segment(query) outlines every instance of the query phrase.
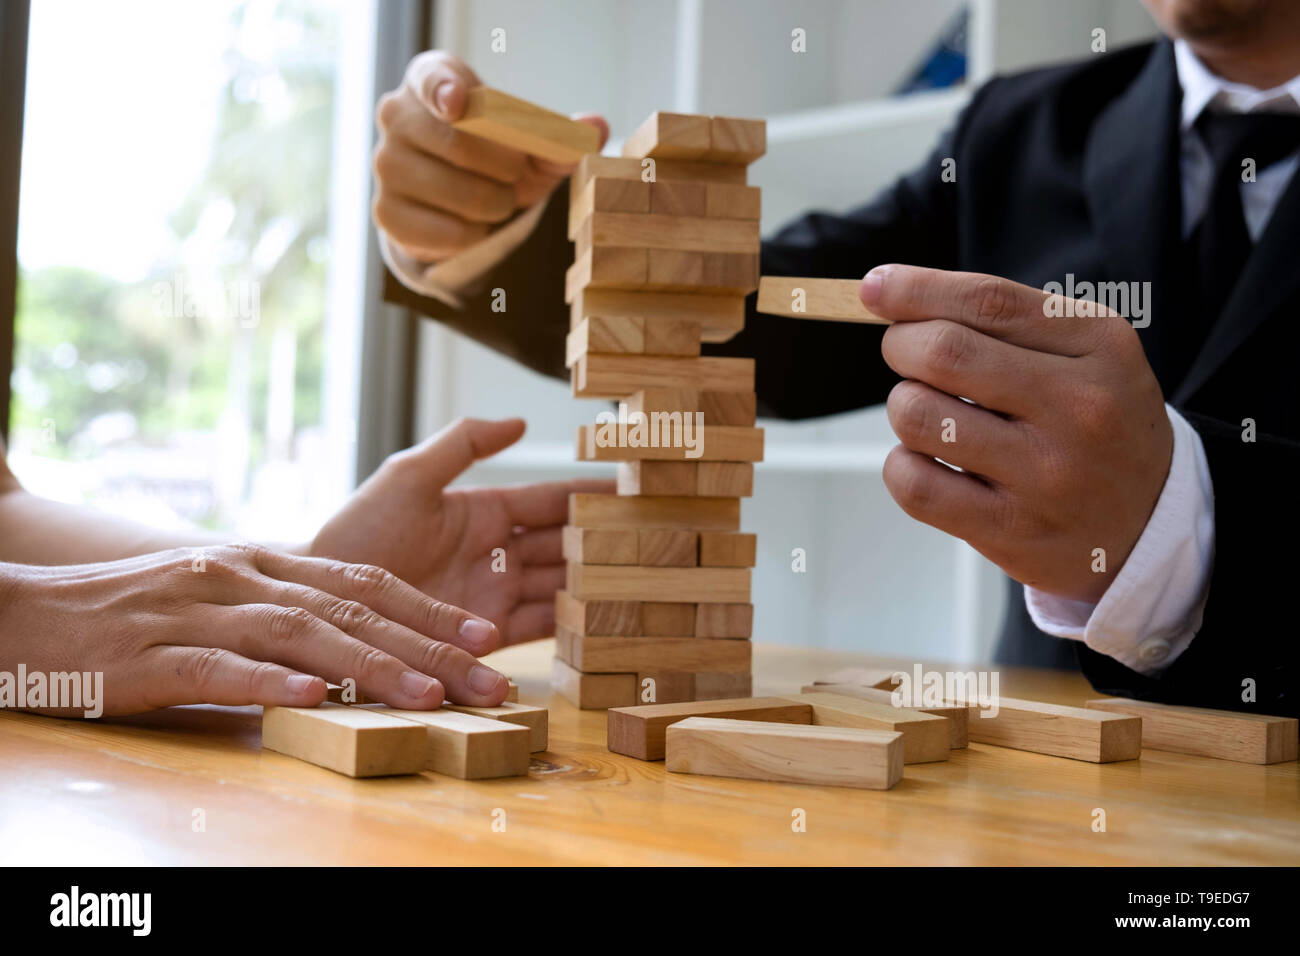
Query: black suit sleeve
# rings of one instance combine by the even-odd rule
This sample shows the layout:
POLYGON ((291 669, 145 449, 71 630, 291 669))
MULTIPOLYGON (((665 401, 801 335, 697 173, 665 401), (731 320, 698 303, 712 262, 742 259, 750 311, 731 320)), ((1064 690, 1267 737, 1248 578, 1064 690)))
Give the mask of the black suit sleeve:
POLYGON ((1300 471, 1300 442, 1260 434, 1254 442, 1243 441, 1243 427, 1188 412, 1182 412, 1201 437, 1213 482, 1216 554, 1202 626, 1190 645, 1158 679, 1146 678, 1110 658, 1080 646, 1081 665, 1092 685, 1102 692, 1165 702, 1278 715, 1300 716, 1300 646, 1287 611, 1279 611, 1295 590, 1295 557, 1288 553, 1300 531, 1300 511, 1294 478, 1300 471), (1243 700, 1248 681, 1253 683, 1255 701, 1243 700))

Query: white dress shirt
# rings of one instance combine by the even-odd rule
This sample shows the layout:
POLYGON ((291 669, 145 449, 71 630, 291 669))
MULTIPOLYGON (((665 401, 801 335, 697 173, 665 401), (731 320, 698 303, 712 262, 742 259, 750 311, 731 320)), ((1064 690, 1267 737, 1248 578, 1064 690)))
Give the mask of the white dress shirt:
MULTIPOLYGON (((1203 446, 1194 429, 1173 408, 1166 406, 1174 437, 1170 471, 1150 519, 1121 570, 1097 604, 1067 600, 1026 586, 1024 601, 1036 626, 1058 637, 1078 640, 1139 672, 1155 676, 1187 649, 1200 625, 1213 562, 1214 544, 1213 488, 1203 446)), ((1300 112, 1300 76, 1273 90, 1263 91, 1222 80, 1211 73, 1182 40, 1174 43, 1178 78, 1183 91, 1180 166, 1184 236, 1188 236, 1204 214, 1212 189, 1212 161, 1192 126, 1203 110, 1300 112)), ((484 276, 528 238, 541 216, 544 200, 466 251, 434 265, 409 259, 380 232, 381 254, 392 271, 407 287, 458 308, 484 276)), ((1258 239, 1300 160, 1293 156, 1257 173, 1256 183, 1242 183, 1243 213, 1251 239, 1258 239)))

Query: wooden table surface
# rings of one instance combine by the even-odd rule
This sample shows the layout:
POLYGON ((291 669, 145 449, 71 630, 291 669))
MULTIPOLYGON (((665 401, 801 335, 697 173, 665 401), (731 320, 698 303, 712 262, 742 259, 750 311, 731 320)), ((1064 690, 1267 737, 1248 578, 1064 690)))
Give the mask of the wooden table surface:
MULTIPOLYGON (((1139 761, 1099 765, 974 744, 946 762, 907 766, 903 780, 888 792, 787 785, 678 774, 606 751, 604 713, 579 711, 549 691, 550 640, 500 651, 489 660, 521 684, 521 701, 550 707, 550 751, 534 755, 530 776, 471 783, 431 774, 358 781, 260 748, 260 709, 191 707, 102 722, 60 720, 10 712, 0 714, 0 862, 4 864, 984 864, 1300 864, 1300 763, 1254 766, 1147 750, 1139 761), (1092 830, 1095 807, 1106 813, 1106 833, 1092 830), (791 831, 796 808, 806 813, 806 832, 791 831)), ((755 693, 786 693, 843 665, 898 662, 759 644, 755 648, 755 693)), ((1094 695, 1080 676, 1028 670, 1002 670, 1002 694, 1072 704, 1094 695)))

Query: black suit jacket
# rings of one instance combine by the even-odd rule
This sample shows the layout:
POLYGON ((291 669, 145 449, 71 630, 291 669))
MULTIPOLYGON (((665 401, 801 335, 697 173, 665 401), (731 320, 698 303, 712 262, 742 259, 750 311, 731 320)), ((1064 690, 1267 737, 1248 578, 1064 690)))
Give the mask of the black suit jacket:
MULTIPOLYGON (((1078 281, 1151 281, 1150 325, 1138 333, 1168 400, 1184 414, 1203 440, 1215 489, 1216 557, 1203 626, 1190 647, 1157 679, 1149 679, 1081 645, 1052 639, 1032 628, 1015 585, 999 657, 1022 664, 1074 653, 1097 690, 1158 700, 1280 714, 1300 713, 1300 628, 1289 601, 1300 564, 1295 555, 1300 529, 1300 416, 1295 369, 1300 338, 1300 175, 1289 185, 1223 313, 1208 328, 1190 320, 1197 306, 1181 253, 1178 119, 1180 95, 1170 43, 1161 41, 1058 67, 993 80, 981 88, 926 162, 868 203, 841 216, 811 212, 763 243, 763 273, 856 278, 877 263, 896 262, 996 274, 1039 288, 1072 272, 1078 281), (944 158, 956 160, 956 182, 943 182, 940 173, 944 158), (1243 442, 1243 421, 1256 421, 1257 441, 1243 442), (1255 703, 1242 701, 1247 682, 1253 682, 1255 703)), ((897 379, 879 357, 880 327, 792 321, 754 313, 751 303, 746 329, 709 353, 755 356, 761 414, 792 419, 829 415, 882 402, 897 379)), ((407 303, 547 375, 565 377, 563 275, 574 254, 564 232, 568 196, 560 189, 532 237, 484 280, 483 291, 458 312, 411 292, 389 277, 390 298, 407 303), (508 289, 509 312, 491 312, 489 289, 508 289)))

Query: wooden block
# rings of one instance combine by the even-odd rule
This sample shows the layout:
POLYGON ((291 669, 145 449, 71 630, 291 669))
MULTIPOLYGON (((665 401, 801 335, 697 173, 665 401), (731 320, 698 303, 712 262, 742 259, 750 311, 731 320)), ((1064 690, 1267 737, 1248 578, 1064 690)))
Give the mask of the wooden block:
POLYGON ((607 565, 584 565, 569 563, 567 567, 567 592, 582 600, 636 600, 640 601, 745 603, 750 601, 750 570, 746 568, 727 568, 631 567, 607 565))
POLYGON ((842 668, 829 675, 825 678, 814 681, 815 684, 845 684, 887 689, 892 689, 898 685, 894 676, 904 674, 902 670, 879 668, 842 668))
POLYGON ((647 170, 653 167, 636 158, 607 156, 596 153, 588 153, 582 157, 570 179, 570 192, 571 204, 574 197, 580 196, 591 179, 596 177, 643 181, 647 184, 652 181, 648 176, 647 170))
POLYGON ((698 603, 696 608, 694 636, 704 638, 750 638, 752 634, 753 618, 753 604, 744 604, 698 603))
POLYGON ((705 215, 713 218, 759 220, 761 215, 761 190, 756 187, 718 183, 703 184, 705 188, 705 215))
MULTIPOLYGON (((644 250, 647 256, 646 276, 641 288, 669 292, 710 292, 745 295, 757 288, 759 262, 757 254, 745 252, 709 252, 652 248, 644 250)), ((617 249, 622 247, 599 247, 595 248, 617 249)))
POLYGON ((347 695, 343 685, 327 683, 327 702, 339 704, 363 704, 375 702, 354 686, 348 689, 347 695), (345 700, 345 696, 352 698, 345 700))
POLYGON ((642 602, 630 601, 584 601, 575 598, 565 590, 556 592, 556 620, 558 625, 572 632, 580 634, 615 635, 639 635, 644 633, 642 602))
POLYGON ((462 119, 453 124, 454 128, 556 163, 576 163, 586 154, 600 152, 600 133, 591 125, 579 122, 503 92, 485 86, 469 90, 462 119))
MULTIPOLYGON (((746 460, 738 461, 733 460, 717 461, 706 460, 702 457, 699 467, 695 494, 702 496, 731 497, 750 497, 753 493, 754 466, 746 460)), ((711 440, 719 426, 705 426, 704 433, 707 439, 711 440)), ((761 433, 763 429, 753 429, 761 433)))
POLYGON ((647 388, 709 389, 715 391, 754 392, 754 359, 706 356, 696 358, 603 354, 589 354, 578 358, 573 367, 574 397, 623 398, 647 388))
MULTIPOLYGON (((644 428, 634 431, 629 427, 625 444, 616 423, 578 426, 575 449, 579 461, 626 461, 631 460, 723 462, 750 462, 763 460, 764 430, 760 428, 710 425, 696 427, 692 413, 650 412, 644 428)), ((731 483, 724 485, 715 474, 714 487, 744 487, 733 473, 731 483)), ((710 495, 721 497, 741 497, 740 492, 710 491, 710 495)), ((700 494, 698 485, 689 494, 700 494)))
POLYGON ((636 562, 639 566, 688 568, 698 566, 699 532, 668 529, 646 529, 637 532, 638 549, 636 562))
POLYGON ((707 531, 738 531, 740 519, 740 504, 738 499, 715 498, 630 496, 590 493, 575 493, 570 495, 569 520, 572 525, 583 527, 622 528, 670 528, 707 531))
POLYGON ((711 122, 709 116, 656 111, 623 142, 622 155, 626 157, 646 157, 691 159, 706 155, 711 147, 711 122))
POLYGON ((603 710, 608 708, 635 705, 637 701, 637 675, 632 673, 620 674, 588 674, 580 672, 557 657, 552 661, 552 688, 577 708, 589 710, 603 710))
POLYGON ((648 213, 652 211, 651 202, 651 183, 629 178, 596 176, 588 180, 580 191, 571 192, 569 212, 568 236, 573 239, 582 223, 594 212, 648 213))
POLYGON ((642 635, 647 636, 676 637, 696 637, 695 628, 696 605, 692 603, 647 601, 641 604, 642 618, 642 635))
POLYGON ((601 176, 640 180, 644 182, 679 181, 742 185, 747 182, 747 164, 659 158, 611 157, 592 153, 582 157, 570 181, 570 195, 577 195, 593 176, 601 176))
POLYGON ((752 693, 752 674, 748 672, 696 672, 694 676, 694 698, 699 701, 727 698, 749 697, 752 693))
POLYGON ((1300 722, 1295 718, 1161 704, 1124 698, 1106 698, 1086 701, 1085 708, 1141 718, 1141 746, 1152 749, 1254 764, 1269 764, 1296 760, 1300 746, 1300 722))
POLYGON ((428 711, 381 708, 373 712, 404 720, 420 728, 425 739, 425 767, 432 771, 461 779, 481 779, 526 775, 528 771, 530 731, 525 727, 456 711, 448 706, 437 710, 428 711))
POLYGON ((358 707, 325 703, 316 708, 265 707, 262 722, 262 747, 353 777, 366 777, 417 773, 425 767, 425 734, 407 721, 358 707))
POLYGON ((585 564, 636 565, 638 561, 638 536, 636 531, 631 529, 616 529, 582 528, 569 525, 562 529, 562 547, 563 557, 567 562, 585 564))
POLYGON ((688 319, 655 318, 643 318, 644 328, 644 353, 648 355, 679 356, 696 357, 700 355, 702 338, 702 327, 699 322, 688 319))
POLYGON ((645 672, 637 674, 638 688, 637 703, 645 704, 660 703, 676 703, 694 701, 695 695, 694 674, 690 672, 661 670, 652 672, 645 672))
POLYGON ((766 153, 766 121, 761 119, 749 119, 715 116, 710 119, 710 148, 706 157, 712 161, 749 164, 766 153))
POLYGON ((665 731, 671 724, 692 717, 711 717, 811 725, 813 718, 812 707, 782 697, 721 699, 688 703, 633 706, 611 709, 607 716, 607 746, 610 751, 647 761, 664 759, 665 750, 665 731))
POLYGON ((789 783, 883 790, 892 788, 903 776, 904 744, 902 734, 889 731, 701 717, 690 717, 666 728, 666 770, 674 772, 789 783))
POLYGON ((801 319, 816 319, 875 324, 890 324, 890 320, 884 319, 867 309, 859 298, 860 279, 850 280, 762 276, 759 284, 757 312, 801 319))
POLYGON ((727 163, 691 160, 667 159, 653 159, 655 180, 683 180, 687 181, 744 185, 747 181, 747 165, 743 163, 727 163))
MULTIPOLYGON (((941 705, 932 707, 898 708, 905 710, 913 710, 949 719, 949 749, 961 749, 968 745, 968 711, 965 706, 955 705, 941 705)), ((863 699, 893 706, 893 691, 876 688, 845 684, 810 684, 802 687, 802 693, 827 693, 863 699)))
POLYGON ((948 760, 950 746, 949 722, 944 718, 916 711, 908 711, 885 704, 826 693, 807 693, 789 699, 813 706, 813 722, 820 725, 890 730, 901 733, 904 740, 904 762, 909 764, 948 760))
POLYGON ((709 567, 754 567, 756 563, 756 535, 745 533, 711 532, 700 532, 700 566, 709 567))
POLYGON ((1142 720, 1136 717, 1041 702, 999 697, 997 716, 988 717, 977 707, 969 707, 968 728, 969 739, 974 742, 1098 763, 1139 758, 1142 742, 1142 720))
MULTIPOLYGON (((746 296, 655 292, 618 289, 592 288, 577 290, 574 295, 565 297, 571 303, 570 322, 571 328, 590 314, 635 315, 650 319, 660 318, 695 321, 700 323, 702 340, 708 342, 726 342, 744 327, 746 296)), ((719 422, 726 424, 753 424, 744 422, 719 422)))
POLYGON ((676 216, 651 213, 594 212, 575 229, 574 239, 579 257, 590 249, 616 248, 622 247, 655 251, 668 250, 709 253, 725 253, 756 254, 761 243, 758 220, 723 219, 700 216, 676 216))
POLYGON ((645 321, 635 317, 613 317, 592 316, 585 319, 568 333, 566 340, 566 363, 570 368, 578 358, 589 353, 623 353, 640 354, 645 351, 645 321))
POLYGON ((693 461, 638 461, 622 462, 618 465, 617 490, 619 495, 690 496, 696 495, 698 463, 693 461))
POLYGON ((649 201, 650 205, 649 212, 668 216, 705 217, 708 213, 708 189, 713 188, 724 188, 729 189, 748 188, 698 182, 676 181, 665 181, 650 183, 649 201))
POLYGON ((444 709, 525 727, 529 732, 529 752, 542 752, 548 748, 548 739, 549 712, 545 708, 509 702, 493 707, 476 707, 450 703, 444 704, 444 709))
MULTIPOLYGON (((731 672, 751 672, 752 642, 736 640, 713 640, 685 637, 586 636, 566 633, 561 641, 557 632, 557 655, 573 667, 585 673, 639 673, 657 670, 731 672)), ((947 749, 945 729, 945 753, 947 749)))
POLYGON ((507 702, 516 703, 519 701, 519 687, 514 681, 508 681, 508 689, 506 699, 507 702))
MULTIPOLYGON (((759 258, 757 254, 731 251, 704 252, 704 270, 703 287, 713 290, 748 294, 758 287, 759 280, 759 258)), ((647 259, 647 285, 652 285, 655 280, 652 260, 647 259)), ((649 250, 652 256, 657 250, 649 250)))
POLYGON ((566 271, 566 300, 570 302, 579 291, 589 288, 642 288, 646 286, 648 274, 647 250, 616 247, 601 247, 591 249, 577 259, 566 271))
POLYGON ((699 391, 700 401, 700 410, 704 413, 706 425, 753 426, 756 420, 756 395, 752 390, 748 391, 739 390, 725 391, 708 389, 699 391))

